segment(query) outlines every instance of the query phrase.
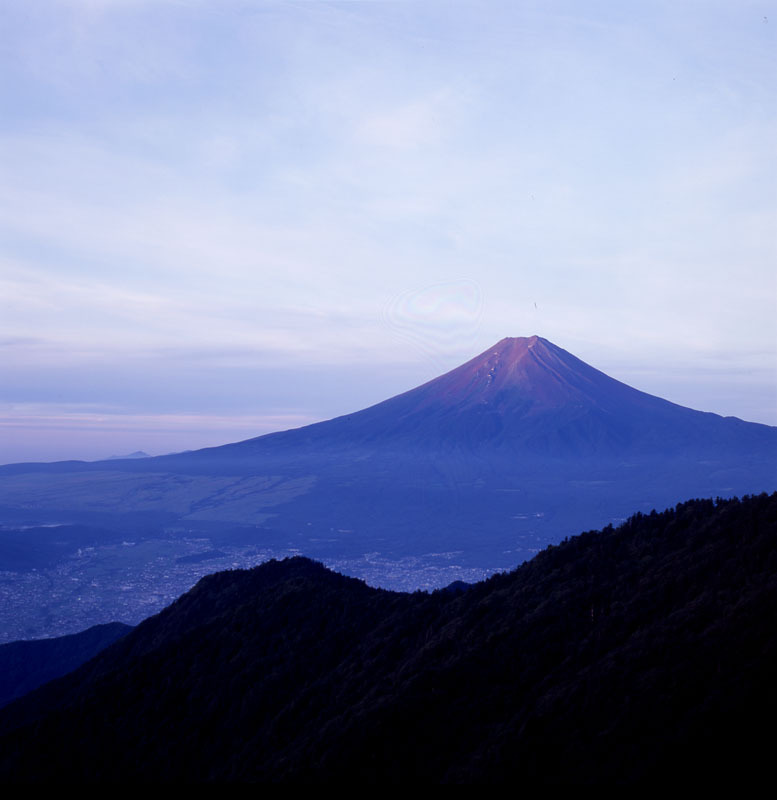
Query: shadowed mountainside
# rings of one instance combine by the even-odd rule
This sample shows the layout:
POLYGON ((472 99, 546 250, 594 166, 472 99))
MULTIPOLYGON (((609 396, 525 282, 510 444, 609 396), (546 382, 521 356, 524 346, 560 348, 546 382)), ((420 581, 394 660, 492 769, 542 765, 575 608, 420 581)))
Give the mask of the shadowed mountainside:
POLYGON ((301 557, 212 576, 71 675, 38 690, 0 712, 0 775, 4 780, 111 781, 212 781, 343 780, 394 784, 410 780, 461 782, 662 782, 746 782, 767 776, 774 742, 772 723, 777 706, 773 677, 777 662, 777 494, 725 501, 694 500, 660 514, 637 515, 618 528, 583 534, 545 551, 511 573, 498 575, 459 593, 399 594, 371 588, 301 557))

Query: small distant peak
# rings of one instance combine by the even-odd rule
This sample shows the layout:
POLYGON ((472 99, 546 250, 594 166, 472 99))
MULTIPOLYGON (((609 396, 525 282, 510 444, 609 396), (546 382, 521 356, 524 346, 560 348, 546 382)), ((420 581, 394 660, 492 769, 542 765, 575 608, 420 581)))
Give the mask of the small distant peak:
POLYGON ((148 453, 139 450, 129 454, 123 455, 113 455, 103 460, 120 460, 141 459, 150 457, 148 453))

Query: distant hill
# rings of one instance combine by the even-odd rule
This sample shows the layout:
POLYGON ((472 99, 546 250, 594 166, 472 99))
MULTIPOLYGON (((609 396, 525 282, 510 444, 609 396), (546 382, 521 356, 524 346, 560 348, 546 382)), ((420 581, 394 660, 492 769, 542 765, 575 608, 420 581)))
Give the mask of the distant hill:
POLYGON ((108 646, 132 630, 132 626, 116 622, 95 626, 77 634, 49 639, 12 642, 0 646, 0 708, 13 700, 26 694, 47 682, 73 671, 108 646))
POLYGON ((549 548, 511 573, 497 575, 460 593, 402 594, 374 589, 303 558, 269 562, 252 570, 216 573, 75 672, 26 696, 0 712, 0 777, 6 781, 109 782, 338 781, 377 784, 426 782, 565 783, 624 782, 657 785, 748 783, 770 776, 777 694, 773 686, 777 659, 777 493, 735 500, 692 500, 663 513, 638 514, 619 527, 586 533, 549 548))

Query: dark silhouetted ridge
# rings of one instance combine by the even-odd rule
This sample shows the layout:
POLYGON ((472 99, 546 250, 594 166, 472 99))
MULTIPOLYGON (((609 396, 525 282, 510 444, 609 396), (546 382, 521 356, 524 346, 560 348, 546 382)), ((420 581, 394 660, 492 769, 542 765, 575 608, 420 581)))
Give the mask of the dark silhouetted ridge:
POLYGON ((42 688, 0 712, 0 777, 6 781, 109 782, 344 781, 363 783, 454 782, 717 784, 763 781, 770 775, 777 696, 773 685, 777 659, 777 494, 722 501, 692 500, 663 513, 638 514, 619 527, 584 534, 547 549, 521 567, 459 592, 400 594, 374 589, 301 557, 211 576, 71 675, 42 688))

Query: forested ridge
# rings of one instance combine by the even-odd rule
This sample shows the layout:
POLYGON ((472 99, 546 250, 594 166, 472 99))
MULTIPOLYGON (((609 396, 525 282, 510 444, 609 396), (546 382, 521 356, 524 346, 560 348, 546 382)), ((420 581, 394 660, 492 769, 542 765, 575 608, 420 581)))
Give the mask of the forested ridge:
POLYGON ((6 781, 233 781, 492 782, 741 781, 767 775, 775 742, 772 723, 777 705, 777 493, 730 500, 691 500, 663 513, 637 514, 617 528, 585 533, 550 547, 522 566, 459 592, 401 594, 375 589, 303 558, 269 562, 253 570, 216 573, 70 675, 45 686, 0 711, 0 777, 6 781))

